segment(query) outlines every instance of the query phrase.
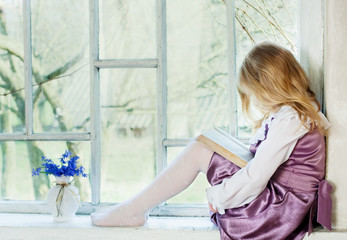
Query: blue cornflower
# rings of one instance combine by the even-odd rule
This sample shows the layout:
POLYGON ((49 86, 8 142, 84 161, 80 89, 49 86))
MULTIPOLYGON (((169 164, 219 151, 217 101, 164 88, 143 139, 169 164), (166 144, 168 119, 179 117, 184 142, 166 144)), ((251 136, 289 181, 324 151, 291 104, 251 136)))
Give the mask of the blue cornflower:
POLYGON ((77 170, 77 174, 76 172, 77 176, 82 175, 83 177, 84 171, 85 170, 83 166, 79 167, 77 170))
POLYGON ((65 150, 65 152, 60 159, 60 160, 62 164, 66 164, 66 163, 65 159, 69 158, 72 154, 69 150, 65 150))
POLYGON ((79 157, 77 156, 73 156, 75 157, 70 157, 70 159, 68 163, 68 165, 75 169, 77 168, 77 165, 79 157))
POLYGON ((40 166, 39 168, 35 169, 37 170, 33 169, 32 170, 32 176, 39 175, 39 174, 41 170, 40 166))
POLYGON ((43 162, 41 167, 37 169, 33 169, 32 174, 32 176, 39 175, 41 168, 45 168, 44 169, 43 173, 55 175, 53 176, 63 176, 61 175, 70 176, 76 176, 82 175, 82 177, 87 177, 88 175, 84 172, 85 170, 83 166, 78 167, 78 161, 79 157, 77 156, 71 156, 72 154, 70 151, 66 150, 62 155, 60 159, 59 157, 61 163, 59 167, 57 164, 56 164, 50 159, 49 159, 43 155, 41 159, 43 162))
POLYGON ((42 161, 46 163, 53 163, 53 161, 52 160, 47 158, 48 157, 42 156, 41 158, 41 162, 42 161))

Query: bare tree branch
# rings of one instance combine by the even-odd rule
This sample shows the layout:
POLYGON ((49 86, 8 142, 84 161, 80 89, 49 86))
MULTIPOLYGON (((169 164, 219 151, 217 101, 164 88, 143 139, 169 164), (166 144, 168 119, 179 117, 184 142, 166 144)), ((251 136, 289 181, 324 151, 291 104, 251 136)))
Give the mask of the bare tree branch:
POLYGON ((16 41, 5 35, 1 35, 0 42, 0 49, 7 50, 10 54, 15 56, 19 58, 20 60, 24 62, 24 55, 23 57, 24 50, 21 44, 16 44, 16 41))
POLYGON ((242 9, 236 7, 237 10, 240 11, 245 15, 251 20, 253 24, 255 24, 260 31, 264 33, 263 34, 270 40, 271 39, 268 35, 255 21, 247 12, 242 9))
MULTIPOLYGON (((46 77, 44 77, 44 79, 48 79, 37 83, 33 84, 33 86, 40 86, 51 81, 56 80, 62 78, 69 77, 73 75, 79 71, 81 69, 86 66, 88 65, 86 64, 81 66, 71 73, 70 74, 58 76, 57 73, 58 73, 65 70, 65 71, 68 70, 64 68, 64 66, 66 67, 70 66, 69 64, 65 64, 63 67, 59 68, 58 69, 54 71, 50 74, 47 76, 53 76, 57 75, 57 76, 52 78, 46 77)), ((25 88, 18 88, 20 89, 16 89, 9 91, 11 92, 4 93, 0 93, 0 96, 7 96, 12 94, 18 92, 25 90, 25 88)))
POLYGON ((237 15, 235 16, 238 22, 241 26, 242 28, 246 33, 249 37, 253 44, 255 44, 255 41, 248 30, 245 24, 241 23, 241 20, 240 19, 237 15))
MULTIPOLYGON (((283 29, 281 25, 279 24, 277 20, 270 11, 268 6, 267 5, 264 0, 262 0, 263 3, 265 7, 267 14, 272 18, 274 22, 280 30, 283 36, 287 39, 288 37, 286 33, 283 29)), ((294 48, 293 49, 294 51, 294 48)))
MULTIPOLYGON (((288 9, 287 4, 285 4, 284 0, 282 0, 282 4, 284 5, 284 9, 285 8, 290 20, 292 25, 294 25, 294 22, 291 15, 290 14, 288 9)), ((295 29, 296 31, 296 28, 295 29)))
MULTIPOLYGON (((283 31, 284 30, 280 27, 279 27, 273 22, 262 12, 257 8, 247 1, 245 0, 242 1, 246 3, 246 4, 252 8, 264 17, 271 25, 275 27, 278 31, 287 41, 291 46, 294 51, 295 49, 294 45, 291 41, 283 31)), ((272 16, 271 16, 272 18, 274 17, 272 16)))
MULTIPOLYGON (((9 72, 5 67, 4 69, 4 64, 0 64, 0 77, 4 82, 6 86, 6 88, 13 92, 13 96, 16 103, 18 107, 18 109, 24 109, 25 107, 24 99, 18 93, 18 91, 15 91, 15 87, 13 84, 12 78, 10 73, 9 72)), ((15 113, 18 117, 20 119, 24 121, 24 112, 22 111, 16 111, 15 113)))

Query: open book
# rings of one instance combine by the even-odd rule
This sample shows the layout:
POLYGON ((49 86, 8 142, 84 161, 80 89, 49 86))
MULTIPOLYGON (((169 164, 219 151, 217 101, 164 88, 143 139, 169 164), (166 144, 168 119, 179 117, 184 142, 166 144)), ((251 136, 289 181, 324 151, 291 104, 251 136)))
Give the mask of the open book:
POLYGON ((203 144, 211 150, 219 154, 225 158, 229 160, 241 168, 246 166, 246 165, 253 157, 252 153, 250 152, 248 147, 244 144, 231 135, 220 128, 215 128, 207 131, 198 136, 195 140, 203 144))

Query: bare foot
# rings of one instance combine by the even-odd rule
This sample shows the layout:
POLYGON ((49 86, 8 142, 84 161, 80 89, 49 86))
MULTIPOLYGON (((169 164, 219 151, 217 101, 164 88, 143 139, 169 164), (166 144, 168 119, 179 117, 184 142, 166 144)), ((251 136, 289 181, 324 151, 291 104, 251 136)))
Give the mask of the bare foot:
POLYGON ((142 213, 136 209, 131 208, 130 204, 126 203, 122 203, 117 205, 101 211, 97 212, 91 214, 91 220, 94 225, 99 226, 140 226, 144 225, 148 217, 147 213, 142 213))

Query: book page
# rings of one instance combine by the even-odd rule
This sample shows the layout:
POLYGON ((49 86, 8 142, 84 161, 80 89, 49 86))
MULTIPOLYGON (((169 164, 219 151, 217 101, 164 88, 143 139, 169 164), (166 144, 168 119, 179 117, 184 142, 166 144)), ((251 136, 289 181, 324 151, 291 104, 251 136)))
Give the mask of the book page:
POLYGON ((235 138, 234 137, 230 138, 225 136, 225 135, 218 131, 214 129, 203 133, 202 135, 203 135, 219 145, 226 149, 240 158, 248 162, 252 159, 253 159, 253 155, 249 150, 247 146, 235 138))
POLYGON ((249 151, 249 147, 240 141, 236 138, 231 135, 227 132, 221 128, 219 127, 215 127, 214 129, 216 130, 227 138, 234 142, 235 143, 239 145, 239 146, 247 151, 249 151))

